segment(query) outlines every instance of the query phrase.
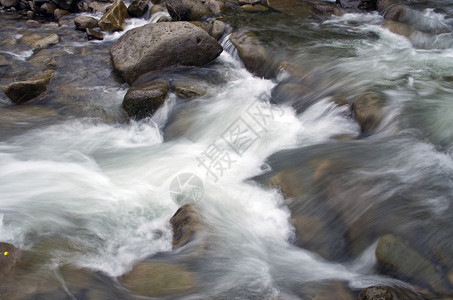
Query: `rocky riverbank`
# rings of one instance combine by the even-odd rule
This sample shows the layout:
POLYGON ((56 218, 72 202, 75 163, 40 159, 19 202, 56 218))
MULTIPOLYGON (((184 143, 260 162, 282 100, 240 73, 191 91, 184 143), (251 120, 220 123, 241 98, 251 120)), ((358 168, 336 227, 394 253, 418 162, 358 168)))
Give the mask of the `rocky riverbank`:
MULTIPOLYGON (((336 144, 326 143, 320 152, 318 147, 302 147, 276 153, 268 159, 270 170, 253 179, 267 189, 277 189, 285 201, 295 233, 292 245, 309 251, 327 261, 342 263, 358 260, 371 249, 376 274, 400 280, 398 285, 391 284, 352 286, 345 281, 327 279, 303 283, 290 289, 294 296, 312 299, 433 299, 453 297, 453 254, 449 242, 444 241, 443 224, 419 224, 420 215, 403 208, 419 198, 413 190, 400 189, 401 182, 390 174, 382 180, 399 192, 377 195, 375 181, 359 174, 382 168, 382 161, 370 159, 366 154, 378 148, 384 153, 392 153, 399 145, 381 146, 381 134, 391 116, 387 93, 370 88, 352 93, 328 82, 328 76, 298 61, 290 61, 271 43, 266 43, 259 30, 250 29, 246 19, 289 18, 292 22, 302 17, 323 20, 350 13, 379 14, 384 21, 379 25, 407 38, 415 47, 428 48, 439 43, 437 36, 451 33, 451 26, 443 24, 420 25, 421 13, 403 3, 387 0, 338 0, 335 4, 316 1, 184 0, 116 2, 40 0, 27 1, 1 0, 1 16, 25 26, 17 35, 1 40, 0 67, 3 91, 9 100, 3 103, 12 122, 1 120, 5 128, 19 126, 17 120, 24 111, 29 126, 79 115, 100 119, 105 122, 124 123, 150 118, 174 98, 185 105, 194 99, 206 99, 227 80, 221 69, 216 68, 217 59, 224 50, 238 57, 246 70, 258 77, 272 80, 275 84, 270 93, 270 104, 291 106, 299 116, 317 102, 327 98, 333 109, 341 109, 345 117, 359 128, 359 133, 332 137, 336 144), (85 98, 107 93, 111 88, 122 105, 84 103, 85 98), (130 19, 144 17, 155 22, 126 31, 130 19), (21 59, 13 62, 8 58, 21 54, 21 59)), ((3 294, 22 299, 38 297, 64 297, 66 291, 58 283, 58 279, 67 280, 69 290, 83 299, 120 298, 134 295, 159 298, 195 295, 203 288, 199 273, 205 257, 215 257, 212 245, 218 242, 211 238, 209 224, 203 220, 204 212, 195 204, 181 206, 170 221, 173 233, 173 251, 158 254, 139 262, 127 273, 114 280, 104 274, 68 265, 58 268, 61 276, 35 290, 24 290, 22 294, 10 291, 15 281, 38 280, 40 270, 32 267, 39 259, 30 248, 21 250, 10 244, 0 242, 0 275, 3 279, 3 294), (101 295, 91 292, 90 288, 106 281, 116 289, 101 295), (81 278, 69 279, 74 271, 81 278)), ((192 126, 182 110, 175 110, 164 128, 164 139, 171 140, 192 126)), ((33 248, 51 249, 56 246, 40 240, 33 248)), ((58 247, 75 247, 66 241, 58 241, 58 247)), ((389 165, 398 164, 398 159, 389 159, 389 165)))

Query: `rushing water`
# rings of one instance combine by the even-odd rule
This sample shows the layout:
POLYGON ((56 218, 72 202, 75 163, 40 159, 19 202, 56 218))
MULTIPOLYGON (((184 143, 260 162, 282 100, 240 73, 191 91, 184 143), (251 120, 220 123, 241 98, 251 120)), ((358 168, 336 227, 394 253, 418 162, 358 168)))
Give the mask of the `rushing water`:
MULTIPOLYGON (((401 235, 437 228, 420 238, 423 244, 451 243, 453 176, 452 148, 453 144, 453 45, 451 33, 453 6, 446 0, 408 2, 416 12, 413 17, 424 21, 413 21, 427 32, 407 38, 390 32, 379 14, 347 14, 340 17, 316 17, 298 18, 274 13, 227 19, 232 25, 251 28, 280 59, 302 64, 312 80, 301 104, 281 101, 271 105, 272 89, 286 77, 282 73, 274 80, 260 79, 246 71, 225 37, 223 44, 226 51, 205 69, 214 79, 206 82, 207 96, 185 103, 172 94, 167 102, 151 119, 130 122, 120 108, 127 86, 112 71, 107 49, 120 34, 111 35, 103 42, 86 42, 82 33, 50 24, 34 27, 8 16, 0 16, 0 30, 5 38, 0 42, 1 84, 30 77, 29 70, 39 73, 49 54, 55 56, 57 75, 44 95, 22 106, 13 106, 4 94, 0 94, 0 240, 14 244, 26 252, 26 269, 7 284, 5 294, 12 299, 51 299, 40 295, 52 291, 51 285, 61 286, 60 292, 47 297, 59 299, 125 299, 133 297, 122 289, 116 278, 131 270, 134 264, 148 257, 170 251, 172 247, 172 234, 169 220, 178 207, 169 191, 172 180, 181 173, 194 173, 203 180, 204 194, 197 204, 209 231, 210 251, 195 267, 201 286, 194 299, 214 297, 243 299, 266 298, 299 299, 304 283, 331 279, 347 282, 350 287, 358 289, 375 284, 405 285, 400 281, 377 275, 374 269, 375 240, 367 240, 361 251, 330 260, 293 245, 295 235, 287 202, 278 190, 264 187, 250 178, 318 158, 349 161, 349 178, 343 187, 346 198, 354 197, 357 185, 367 186, 366 196, 382 206, 383 219, 373 221, 389 228, 396 227, 401 235), (360 128, 345 107, 336 106, 331 100, 338 93, 349 99, 367 91, 377 92, 385 97, 384 118, 374 135, 358 140, 349 140, 360 135, 360 128), (229 146, 225 135, 239 121, 252 128, 254 142, 239 153, 229 146), (214 144, 228 159, 226 169, 212 177, 198 160, 214 144), (70 272, 62 277, 61 266, 70 265, 95 271, 97 278, 84 295, 75 295, 71 286, 84 281, 70 272), (59 45, 36 53, 22 39, 31 33, 48 34, 59 31, 62 41, 59 45), (248 112, 258 105, 264 106, 272 115, 263 126, 248 112), (106 296, 98 298, 95 292, 103 292, 106 296)), ((320 203, 316 193, 306 201, 306 209, 331 209, 330 203, 320 203)), ((365 213, 350 201, 340 204, 357 215, 365 213)), ((132 27, 148 22, 139 20, 128 24, 132 27)), ((183 253, 179 259, 186 261, 191 259, 183 253)), ((336 227, 335 219, 327 224, 336 227)))

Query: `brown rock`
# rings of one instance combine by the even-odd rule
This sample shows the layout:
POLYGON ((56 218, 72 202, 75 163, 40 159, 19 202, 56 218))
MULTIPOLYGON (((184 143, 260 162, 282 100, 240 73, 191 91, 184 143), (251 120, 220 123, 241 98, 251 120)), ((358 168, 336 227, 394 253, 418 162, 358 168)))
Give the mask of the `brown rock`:
POLYGON ((420 295, 413 291, 400 287, 378 286, 372 286, 364 289, 360 292, 357 299, 360 300, 402 300, 406 299, 411 300, 423 300, 424 298, 420 295))
POLYGON ((107 31, 111 32, 124 30, 125 24, 125 20, 128 16, 127 8, 125 4, 120 0, 116 0, 108 10, 99 21, 98 24, 102 31, 107 31))
POLYGON ((169 88, 169 83, 166 81, 157 79, 145 84, 139 86, 135 86, 129 89, 125 96, 123 101, 122 106, 129 116, 133 118, 140 119, 148 117, 152 115, 165 101, 169 88))
POLYGON ((87 39, 90 40, 103 40, 105 35, 101 32, 97 30, 91 28, 87 28, 86 31, 87 39))
POLYGON ((150 6, 150 4, 148 0, 133 0, 127 9, 129 15, 133 17, 139 17, 143 16, 150 6))
POLYGON ((52 34, 50 35, 45 37, 35 42, 31 45, 33 49, 38 49, 45 48, 52 45, 58 44, 60 41, 60 39, 58 35, 56 34, 52 34))
POLYGON ((210 32, 209 32, 211 36, 215 38, 216 40, 220 40, 220 39, 223 35, 225 31, 226 26, 225 23, 219 20, 215 20, 212 25, 210 32))
POLYGON ((185 245, 194 240, 201 229, 201 222, 199 217, 193 205, 191 204, 185 204, 179 208, 170 220, 172 226, 173 232, 173 248, 176 249, 181 247, 185 245))
POLYGON ((89 3, 88 6, 91 10, 100 12, 105 13, 106 13, 108 9, 112 6, 112 3, 106 2, 101 2, 95 1, 89 3))
POLYGON ((382 109, 383 105, 383 101, 377 94, 368 92, 357 97, 353 100, 353 106, 354 116, 361 128, 363 133, 368 133, 374 131, 378 126, 383 118, 382 109))
POLYGON ((55 8, 53 15, 54 13, 54 18, 57 20, 55 21, 59 21, 61 17, 71 14, 70 13, 69 11, 57 8, 56 10, 55 8))
POLYGON ((13 245, 8 243, 0 242, 0 279, 2 279, 6 277, 17 263, 19 261, 20 257, 20 250, 18 249, 13 245))
POLYGON ((125 287, 135 294, 148 297, 159 297, 175 296, 195 291, 197 288, 197 281, 194 273, 190 272, 185 266, 171 263, 153 262, 143 262, 138 264, 128 273, 121 278, 121 281, 125 287))
POLYGON ((88 28, 94 28, 98 26, 98 21, 94 18, 87 16, 79 16, 74 19, 74 23, 77 29, 84 31, 88 28))
POLYGON ((38 76, 31 78, 26 81, 22 81, 14 82, 6 86, 3 91, 13 102, 17 104, 21 104, 34 98, 46 91, 48 84, 54 75, 55 71, 49 70, 38 76))

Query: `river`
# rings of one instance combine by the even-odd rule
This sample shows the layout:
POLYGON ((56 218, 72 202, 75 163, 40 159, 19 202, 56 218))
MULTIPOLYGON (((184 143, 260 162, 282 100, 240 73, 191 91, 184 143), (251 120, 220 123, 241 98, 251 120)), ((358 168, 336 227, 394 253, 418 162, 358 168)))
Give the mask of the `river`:
MULTIPOLYGON (((304 294, 308 283, 326 281, 345 282, 353 291, 372 285, 407 285, 402 281, 376 272, 374 252, 379 234, 388 232, 419 241, 420 247, 452 249, 453 193, 453 37, 453 4, 448 0, 406 1, 417 12, 418 24, 428 33, 407 38, 389 31, 378 13, 350 13, 340 16, 321 17, 312 15, 298 17, 276 13, 227 16, 226 20, 233 26, 253 30, 264 44, 282 60, 303 65, 309 82, 303 98, 290 102, 274 97, 273 89, 288 78, 282 71, 274 80, 258 78, 246 70, 225 35, 222 41, 225 50, 213 63, 198 69, 212 78, 205 82, 207 95, 191 101, 182 101, 173 94, 153 117, 139 121, 129 120, 120 106, 128 87, 113 71, 108 50, 120 34, 110 35, 102 42, 85 40, 83 32, 49 23, 36 26, 10 13, 0 15, 0 84, 4 85, 40 71, 50 55, 57 75, 51 82, 46 93, 23 105, 14 105, 0 92, 0 240, 23 248, 26 264, 4 290, 5 299, 129 299, 135 296, 122 288, 117 279, 132 269, 136 263, 153 256, 192 263, 200 288, 186 299, 313 299, 304 294), (172 228, 168 222, 179 206, 172 194, 171 183, 183 173, 196 175, 202 182, 202 194, 196 204, 208 229, 209 250, 201 262, 185 253, 172 254, 172 228), (371 206, 379 210, 357 234, 361 246, 347 251, 339 250, 329 257, 295 245, 297 237, 290 215, 294 205, 305 213, 323 215, 325 224, 339 237, 345 234, 338 222, 328 211, 348 210, 351 221, 366 215, 371 206), (341 170, 341 187, 332 196, 325 185, 309 187, 302 204, 294 204, 280 192, 262 183, 267 174, 293 168, 302 177, 311 176, 310 161, 328 160, 341 170), (364 136, 347 107, 335 105, 332 99, 337 95, 352 99, 366 92, 372 92, 384 98, 383 119, 372 134, 364 136), (60 44, 38 52, 31 51, 23 38, 35 34, 46 35, 58 31, 60 44), (248 138, 240 149, 231 146, 227 138, 238 123, 250 129, 248 138), (224 156, 222 169, 208 170, 200 159, 214 148, 224 156), (67 265, 95 273, 89 284, 74 271, 62 272, 67 265), (266 120, 260 121, 250 112, 258 107, 267 111, 266 120), (365 230, 379 231, 368 239, 365 230), (367 205, 357 204, 365 197, 367 205), (346 201, 334 201, 335 195, 346 201)), ((130 28, 145 24, 149 20, 128 21, 130 28)), ((320 235, 319 240, 332 240, 320 235)))

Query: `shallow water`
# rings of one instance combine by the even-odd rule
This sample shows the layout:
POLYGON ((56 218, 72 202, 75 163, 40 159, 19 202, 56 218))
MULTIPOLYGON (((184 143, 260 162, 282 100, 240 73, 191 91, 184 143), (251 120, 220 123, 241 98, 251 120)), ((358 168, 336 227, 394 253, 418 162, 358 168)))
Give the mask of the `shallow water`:
MULTIPOLYGON (((310 79, 308 92, 296 103, 281 102, 272 104, 272 89, 286 78, 282 73, 274 80, 259 79, 247 72, 226 39, 223 44, 227 51, 205 68, 217 79, 207 83, 208 95, 185 103, 173 95, 152 118, 140 121, 128 121, 120 105, 128 86, 112 71, 108 49, 120 34, 111 35, 103 42, 87 42, 81 32, 51 24, 35 27, 0 14, 2 41, 0 53, 7 61, 1 64, 1 85, 26 78, 42 70, 42 64, 32 61, 40 52, 32 52, 22 38, 32 33, 47 34, 58 32, 63 42, 46 50, 61 61, 54 67, 58 72, 45 94, 20 107, 12 105, 4 94, 0 94, 0 240, 11 243, 27 251, 26 271, 6 283, 4 294, 13 299, 90 299, 97 292, 103 293, 105 299, 127 299, 132 297, 116 280, 140 261, 154 255, 171 256, 172 234, 169 220, 179 206, 170 193, 172 181, 182 173, 196 174, 203 182, 203 195, 197 204, 208 229, 210 249, 201 263, 183 252, 176 259, 193 264, 201 288, 187 299, 218 297, 232 299, 303 299, 305 284, 326 280, 344 281, 353 290, 376 284, 406 285, 401 281, 376 274, 374 254, 377 236, 365 237, 359 248, 328 259, 294 245, 295 229, 291 222, 291 203, 276 189, 269 189, 251 178, 294 166, 302 176, 312 176, 307 162, 314 159, 336 161, 347 171, 339 202, 327 197, 323 186, 311 186, 299 210, 308 212, 341 209, 350 211, 348 223, 368 212, 353 200, 358 195, 370 200, 370 207, 378 207, 382 218, 371 221, 370 228, 382 234, 393 230, 426 247, 451 246, 453 171, 452 92, 453 44, 444 32, 409 39, 386 30, 379 14, 347 14, 340 17, 317 17, 293 18, 273 12, 268 14, 248 14, 246 18, 226 18, 233 26, 253 29, 264 44, 275 52, 277 58, 303 65, 310 79), (332 98, 339 94, 349 100, 367 91, 378 92, 385 100, 385 117, 373 135, 360 139, 360 128, 346 108, 333 105, 332 98), (84 292, 77 294, 77 285, 84 281, 73 274, 63 274, 61 268, 67 265, 93 270, 96 278, 84 292), (221 168, 209 169, 202 163, 205 153, 216 150, 224 159, 221 168), (247 139, 238 145, 231 139, 232 131, 240 127, 247 128, 247 139), (267 113, 264 120, 253 113, 258 107, 267 113)), ((408 1, 427 21, 419 26, 428 29, 451 25, 453 6, 447 1, 408 1)), ((325 220, 329 226, 336 227, 339 221, 329 215, 325 220)), ((129 24, 132 28, 148 21, 140 19, 129 24)))

